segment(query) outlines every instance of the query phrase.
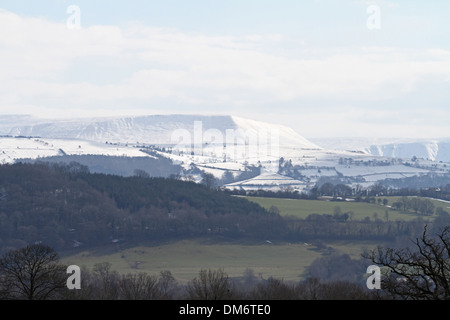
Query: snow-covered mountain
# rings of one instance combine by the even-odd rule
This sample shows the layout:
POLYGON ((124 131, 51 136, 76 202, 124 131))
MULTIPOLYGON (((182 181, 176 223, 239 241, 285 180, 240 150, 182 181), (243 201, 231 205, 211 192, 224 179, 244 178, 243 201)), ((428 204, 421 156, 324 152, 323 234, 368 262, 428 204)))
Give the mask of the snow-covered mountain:
POLYGON ((450 138, 442 139, 385 139, 347 138, 322 138, 320 139, 311 139, 317 144, 327 149, 334 150, 356 150, 366 152, 372 155, 395 158, 410 159, 414 157, 440 162, 450 162, 450 138))
POLYGON ((177 134, 189 133, 193 143, 199 142, 207 143, 211 136, 217 137, 219 131, 222 135, 222 140, 226 143, 227 131, 232 133, 239 139, 252 132, 259 134, 265 133, 278 135, 280 145, 319 149, 321 148, 301 136, 290 128, 280 125, 267 123, 231 116, 178 115, 151 115, 149 116, 122 117, 95 119, 61 120, 44 121, 40 120, 33 124, 21 125, 17 123, 7 129, 3 128, 3 134, 8 134, 14 136, 37 136, 43 138, 76 139, 94 141, 102 143, 108 142, 117 143, 135 143, 159 145, 169 145, 178 143, 177 134), (200 131, 201 136, 195 136, 200 131), (203 136, 205 130, 207 137, 203 136))

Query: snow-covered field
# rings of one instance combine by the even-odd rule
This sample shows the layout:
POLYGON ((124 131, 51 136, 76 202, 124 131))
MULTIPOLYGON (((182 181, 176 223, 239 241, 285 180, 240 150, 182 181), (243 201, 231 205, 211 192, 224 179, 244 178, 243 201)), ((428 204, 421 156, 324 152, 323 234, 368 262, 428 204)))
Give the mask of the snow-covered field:
POLYGON ((35 159, 41 157, 46 157, 60 155, 59 149, 39 139, 25 138, 0 138, 0 161, 2 164, 7 163, 13 163, 17 159, 24 158, 28 158, 35 159))
POLYGON ((428 173, 430 171, 428 170, 402 165, 376 166, 349 166, 337 165, 335 170, 341 173, 345 176, 373 176, 386 174, 403 175, 407 175, 409 176, 428 173))
POLYGON ((103 144, 97 142, 71 139, 54 139, 32 138, 22 138, 2 137, 0 140, 0 163, 12 163, 18 159, 35 159, 53 156, 70 155, 99 155, 114 156, 137 157, 149 157, 151 156, 134 147, 121 146, 117 145, 103 144))
POLYGON ((304 182, 288 177, 273 173, 264 173, 254 178, 226 185, 226 188, 231 189, 256 190, 275 191, 285 190, 296 191, 300 192, 304 190, 306 185, 304 182))

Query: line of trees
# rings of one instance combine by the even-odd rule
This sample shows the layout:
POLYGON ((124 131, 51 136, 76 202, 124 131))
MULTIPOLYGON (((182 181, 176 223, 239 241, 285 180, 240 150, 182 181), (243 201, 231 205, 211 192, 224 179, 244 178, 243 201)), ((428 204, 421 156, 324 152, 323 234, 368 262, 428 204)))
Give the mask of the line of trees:
POLYGON ((386 221, 379 218, 372 220, 368 217, 363 220, 349 220, 352 213, 350 212, 339 215, 327 214, 310 214, 306 219, 301 219, 293 217, 284 219, 289 231, 286 235, 285 239, 292 241, 303 241, 326 240, 330 241, 335 240, 373 240, 387 242, 393 242, 405 237, 412 237, 416 236, 424 225, 423 221, 419 219, 411 221, 386 221))
POLYGON ((436 208, 432 201, 428 199, 424 199, 416 197, 411 197, 413 198, 403 196, 400 200, 392 203, 392 207, 397 210, 407 212, 411 210, 416 214, 420 214, 426 216, 430 216, 435 213, 439 215, 440 214, 445 212, 445 210, 441 208, 436 208))
POLYGON ((262 197, 316 200, 322 196, 348 198, 352 198, 356 201, 376 201, 376 197, 382 196, 387 197, 403 196, 431 198, 450 201, 450 184, 431 188, 389 188, 381 184, 377 184, 367 189, 362 188, 362 186, 357 185, 353 188, 343 183, 338 183, 327 182, 314 186, 308 193, 295 191, 279 191, 257 190, 225 190, 227 193, 236 195, 262 197))

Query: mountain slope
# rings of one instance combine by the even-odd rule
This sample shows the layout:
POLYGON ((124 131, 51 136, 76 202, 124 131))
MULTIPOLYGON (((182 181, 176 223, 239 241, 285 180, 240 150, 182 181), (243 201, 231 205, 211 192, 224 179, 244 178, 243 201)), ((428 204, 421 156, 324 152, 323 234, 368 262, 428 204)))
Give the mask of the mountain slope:
POLYGON ((372 145, 365 149, 373 155, 377 155, 396 158, 410 158, 414 157, 428 159, 436 161, 450 162, 450 141, 441 141, 434 140, 430 141, 398 143, 394 143, 382 145, 372 145))
POLYGON ((238 140, 251 131, 259 133, 278 134, 280 145, 293 146, 301 148, 320 148, 301 136, 290 128, 284 126, 272 124, 230 116, 177 115, 151 115, 149 116, 123 117, 98 119, 63 120, 55 120, 24 126, 17 124, 9 129, 8 134, 15 136, 38 136, 43 138, 76 139, 94 141, 103 143, 107 142, 120 143, 139 143, 161 145, 172 145, 178 143, 177 134, 189 134, 188 138, 194 143, 201 142, 208 142, 205 136, 197 136, 198 130, 209 131, 210 135, 217 136, 219 131, 222 135, 222 141, 215 142, 226 142, 227 133, 233 132, 238 140))
POLYGON ((414 157, 440 162, 450 162, 450 138, 440 139, 368 139, 364 138, 360 139, 356 138, 324 138, 320 139, 313 139, 314 142, 327 149, 338 150, 358 150, 373 155, 394 158, 410 159, 414 157))

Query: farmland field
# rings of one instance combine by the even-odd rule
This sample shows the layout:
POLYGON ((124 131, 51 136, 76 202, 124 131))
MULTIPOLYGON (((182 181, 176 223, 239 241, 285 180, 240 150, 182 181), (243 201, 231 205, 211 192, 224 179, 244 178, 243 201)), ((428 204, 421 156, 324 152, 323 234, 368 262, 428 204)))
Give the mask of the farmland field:
MULTIPOLYGON (((111 263, 113 269, 123 274, 127 273, 146 272, 150 274, 159 274, 160 271, 169 270, 178 281, 186 282, 198 276, 199 269, 215 269, 222 268, 231 277, 241 277, 247 268, 253 269, 255 275, 265 278, 273 277, 289 281, 297 281, 302 280, 305 269, 317 258, 325 254, 312 245, 303 243, 276 243, 262 242, 258 244, 226 243, 215 243, 197 239, 195 240, 184 240, 163 245, 135 247, 121 250, 116 248, 115 252, 100 252, 86 251, 61 259, 65 263, 88 267, 91 271, 94 264, 106 261, 111 263)), ((375 247, 378 243, 364 242, 336 242, 328 245, 334 248, 340 253, 346 253, 358 259, 363 247, 375 247)))
MULTIPOLYGON (((419 215, 412 213, 406 213, 393 210, 388 207, 374 203, 358 202, 336 201, 306 200, 256 197, 244 197, 249 200, 255 202, 268 209, 272 206, 274 206, 278 208, 282 216, 294 216, 300 218, 305 218, 311 214, 333 214, 335 207, 339 207, 343 213, 349 212, 353 212, 352 220, 362 220, 368 216, 371 220, 375 217, 384 220, 387 209, 389 220, 391 221, 400 220, 409 221, 417 218, 419 215)), ((436 200, 432 200, 435 206, 448 210, 447 208, 450 204, 436 200)), ((398 200, 398 197, 386 197, 388 200, 388 206, 398 200)))

